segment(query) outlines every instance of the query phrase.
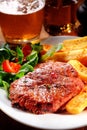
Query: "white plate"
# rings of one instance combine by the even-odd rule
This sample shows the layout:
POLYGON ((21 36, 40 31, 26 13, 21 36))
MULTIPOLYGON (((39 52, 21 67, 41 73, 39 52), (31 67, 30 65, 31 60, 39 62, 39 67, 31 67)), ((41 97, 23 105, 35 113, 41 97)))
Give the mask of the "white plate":
MULTIPOLYGON (((33 127, 45 129, 58 129, 56 130, 65 129, 71 129, 80 127, 85 126, 87 125, 87 111, 83 111, 82 113, 76 115, 62 114, 50 114, 36 115, 31 113, 25 112, 23 111, 12 107, 11 104, 10 100, 7 99, 6 94, 4 90, 0 89, 0 109, 6 114, 10 117, 14 119, 19 122, 29 126, 33 126, 33 127)), ((68 37, 64 36, 60 37, 56 36, 57 37, 51 37, 42 42, 43 43, 50 43, 51 40, 51 43, 55 44, 55 43, 59 42, 59 43, 63 41, 61 40, 74 38, 76 37, 70 37, 70 36, 68 37)))

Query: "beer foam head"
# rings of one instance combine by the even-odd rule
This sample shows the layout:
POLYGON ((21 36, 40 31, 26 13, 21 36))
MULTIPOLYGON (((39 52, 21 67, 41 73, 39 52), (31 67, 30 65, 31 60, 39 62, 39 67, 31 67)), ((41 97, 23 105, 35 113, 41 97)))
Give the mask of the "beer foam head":
POLYGON ((0 0, 0 12, 6 13, 7 14, 11 14, 15 15, 16 13, 16 15, 27 14, 33 13, 40 10, 40 9, 44 7, 45 3, 44 0, 0 0))

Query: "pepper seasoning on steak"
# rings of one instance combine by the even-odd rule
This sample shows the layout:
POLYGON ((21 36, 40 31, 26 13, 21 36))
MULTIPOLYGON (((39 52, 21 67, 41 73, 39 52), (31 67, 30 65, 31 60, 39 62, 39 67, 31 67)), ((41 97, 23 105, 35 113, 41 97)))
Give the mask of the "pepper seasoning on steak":
POLYGON ((39 64, 35 69, 33 72, 29 72, 28 74, 23 77, 19 79, 14 81, 10 86, 10 100, 12 101, 12 105, 21 107, 21 108, 33 113, 40 114, 47 113, 51 113, 55 112, 61 107, 69 100, 80 92, 84 86, 84 84, 80 78, 79 79, 77 71, 70 65, 71 64, 61 62, 47 61, 49 62, 39 64))

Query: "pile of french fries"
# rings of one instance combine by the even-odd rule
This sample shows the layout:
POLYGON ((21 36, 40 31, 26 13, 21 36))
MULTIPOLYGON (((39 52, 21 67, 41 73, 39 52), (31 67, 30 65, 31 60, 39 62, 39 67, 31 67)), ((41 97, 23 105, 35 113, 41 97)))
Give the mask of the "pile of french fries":
MULTIPOLYGON (((64 61, 70 63, 77 71, 81 79, 85 82, 87 82, 87 66, 86 68, 87 64, 87 36, 79 38, 78 38, 71 40, 67 40, 63 41, 63 48, 61 52, 59 52, 60 54, 57 53, 57 54, 54 55, 54 59, 57 55, 57 59, 60 55, 61 56, 62 53, 64 54, 63 57, 60 57, 63 58, 62 61, 64 61)), ((66 109, 69 113, 73 114, 77 114, 82 112, 87 106, 87 85, 85 85, 84 89, 77 95, 69 101, 66 105, 66 109)), ((62 60, 60 58, 60 61, 62 60)))
POLYGON ((51 56, 51 59, 58 60, 58 61, 62 61, 66 62, 73 59, 76 60, 78 60, 83 64, 87 66, 87 36, 83 36, 85 37, 80 37, 75 39, 65 40, 64 40, 62 44, 63 44, 63 46, 62 50, 54 54, 52 58, 51 56))
POLYGON ((50 59, 51 59, 59 61, 67 62, 73 66, 77 71, 79 75, 79 76, 83 81, 85 84, 85 86, 83 90, 77 95, 69 101, 66 105, 66 109, 69 113, 73 114, 77 114, 82 112, 87 106, 87 36, 83 37, 80 37, 75 39, 65 40, 64 40, 62 44, 63 46, 62 50, 55 53, 50 59))
MULTIPOLYGON (((87 66, 87 36, 83 36, 85 37, 79 37, 75 39, 64 40, 62 43, 63 47, 60 51, 56 52, 50 57, 49 58, 48 60, 51 59, 58 61, 69 62, 67 61, 73 60, 77 60, 84 65, 87 66)), ((48 46, 46 51, 49 51, 47 50, 51 47, 48 46)))

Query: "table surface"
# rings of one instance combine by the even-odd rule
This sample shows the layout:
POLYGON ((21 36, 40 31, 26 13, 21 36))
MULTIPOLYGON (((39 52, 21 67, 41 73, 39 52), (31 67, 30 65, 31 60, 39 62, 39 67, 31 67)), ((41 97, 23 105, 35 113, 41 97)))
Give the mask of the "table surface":
MULTIPOLYGON (((10 129, 15 130, 19 130, 20 129, 27 130, 31 129, 29 130, 38 130, 35 128, 31 128, 33 127, 26 126, 12 119, 5 114, 0 110, 0 130, 6 130, 4 129, 8 130, 12 130, 10 129)), ((44 28, 42 28, 41 35, 40 34, 41 39, 49 37, 49 34, 45 32, 44 28)), ((87 130, 87 127, 82 127, 84 128, 73 129, 76 130, 87 130)), ((4 40, 3 39, 3 36, 1 32, 1 29, 0 32, 0 41, 4 40)), ((76 34, 75 33, 75 35, 76 35, 76 34)))

